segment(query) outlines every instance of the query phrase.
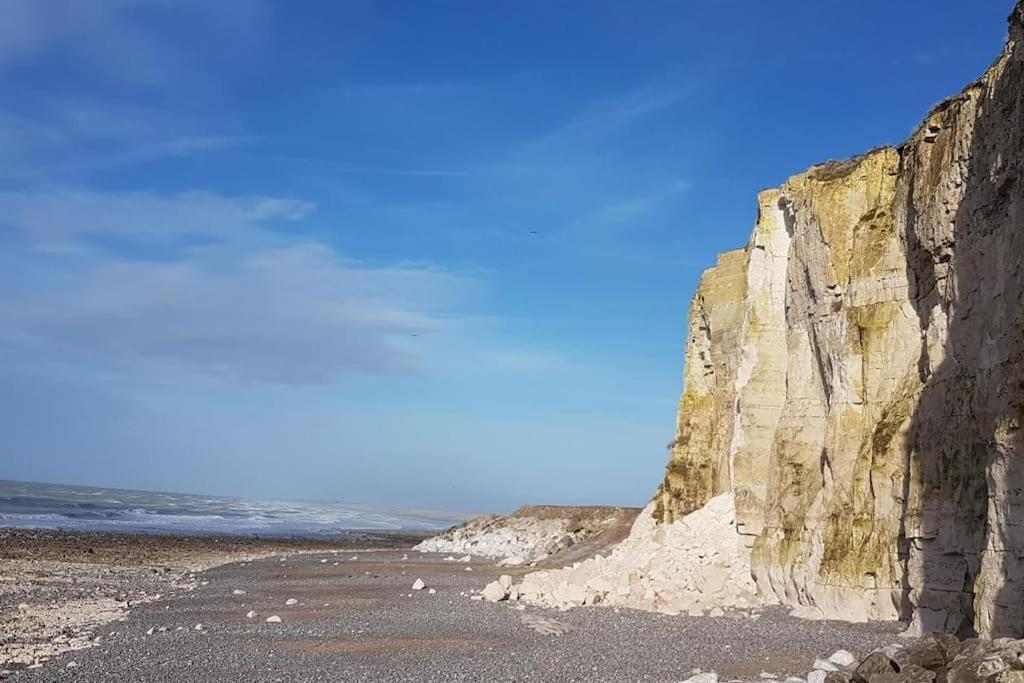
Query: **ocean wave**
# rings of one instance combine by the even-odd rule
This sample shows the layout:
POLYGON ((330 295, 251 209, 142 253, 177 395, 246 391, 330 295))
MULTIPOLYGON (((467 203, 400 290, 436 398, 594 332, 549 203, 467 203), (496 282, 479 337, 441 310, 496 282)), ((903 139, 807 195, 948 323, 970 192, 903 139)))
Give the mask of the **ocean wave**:
POLYGON ((95 489, 0 481, 0 526, 94 531, 318 537, 330 536, 349 531, 438 530, 464 520, 467 516, 455 513, 308 502, 256 500, 119 490, 95 489))

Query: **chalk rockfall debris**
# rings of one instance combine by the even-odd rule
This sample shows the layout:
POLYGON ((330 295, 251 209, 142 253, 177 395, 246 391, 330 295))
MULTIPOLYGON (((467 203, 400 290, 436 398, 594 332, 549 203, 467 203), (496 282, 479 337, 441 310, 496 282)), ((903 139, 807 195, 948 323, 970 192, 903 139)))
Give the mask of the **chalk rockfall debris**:
MULTIPOLYGON (((595 538, 625 519, 631 520, 636 513, 636 508, 533 506, 524 506, 511 515, 505 516, 490 515, 476 518, 420 543, 414 548, 422 552, 451 553, 468 553, 474 556, 499 559, 500 566, 516 566, 542 560, 585 541, 595 538)), ((471 558, 465 555, 460 561, 468 562, 471 558)))
POLYGON ((518 587, 519 598, 533 604, 549 607, 569 607, 598 604, 639 608, 673 614, 702 614, 718 606, 747 607, 758 603, 754 582, 751 577, 747 550, 735 528, 732 496, 724 493, 693 513, 670 523, 659 524, 652 517, 652 505, 638 517, 628 538, 617 546, 606 556, 598 556, 563 569, 535 572, 527 575, 518 587))

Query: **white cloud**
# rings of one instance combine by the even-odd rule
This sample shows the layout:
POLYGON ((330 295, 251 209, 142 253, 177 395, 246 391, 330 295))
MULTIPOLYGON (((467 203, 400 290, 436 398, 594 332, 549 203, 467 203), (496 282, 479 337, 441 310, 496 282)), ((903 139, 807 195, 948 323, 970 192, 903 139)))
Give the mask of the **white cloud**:
POLYGON ((0 108, 0 180, 52 182, 65 176, 95 169, 124 166, 166 158, 198 156, 241 145, 252 140, 245 136, 210 131, 210 122, 195 120, 188 114, 176 114, 166 108, 123 103, 112 97, 102 101, 84 100, 74 95, 41 98, 26 95, 18 103, 18 111, 0 108))
POLYGON ((265 0, 92 0, 74 3, 57 0, 8 0, 2 4, 3 20, 0 24, 0 87, 18 96, 7 100, 0 111, 0 182, 67 182, 69 176, 79 182, 83 171, 147 162, 164 158, 201 155, 250 140, 233 129, 231 117, 223 113, 230 100, 221 81, 236 68, 260 56, 257 49, 271 24, 271 11, 265 0))
POLYGON ((148 193, 116 194, 65 191, 56 194, 0 195, 0 212, 36 243, 65 243, 68 251, 22 254, 22 271, 0 274, 0 339, 38 360, 103 367, 144 364, 230 380, 302 384, 327 383, 352 374, 411 374, 424 370, 429 346, 418 337, 450 329, 463 296, 475 287, 473 280, 423 266, 371 267, 341 258, 331 247, 315 242, 285 243, 262 227, 271 221, 298 220, 312 210, 312 204, 287 198, 233 198, 207 192, 168 196, 148 193), (184 251, 169 261, 154 262, 111 255, 99 246, 83 254, 72 249, 84 236, 103 235, 114 241, 164 241, 176 235, 206 235, 222 239, 217 244, 184 251))
POLYGON ((221 240, 253 237, 258 224, 276 220, 296 221, 306 217, 316 206, 310 202, 296 199, 269 197, 229 197, 211 192, 195 191, 172 195, 162 195, 149 192, 114 194, 82 190, 57 190, 49 191, 0 193, 0 224, 23 231, 37 244, 51 249, 90 237, 116 238, 135 243, 167 243, 183 237, 202 237, 221 240))
POLYGON ((123 83, 156 84, 191 68, 191 56, 188 48, 167 42, 161 31, 155 29, 171 18, 180 17, 191 23, 193 33, 208 33, 232 39, 234 48, 265 24, 269 15, 269 7, 261 0, 220 0, 213 2, 198 0, 91 0, 87 2, 67 2, 60 0, 7 0, 3 3, 4 21, 0 23, 0 71, 29 64, 42 54, 56 52, 69 59, 71 65, 92 76, 123 83))

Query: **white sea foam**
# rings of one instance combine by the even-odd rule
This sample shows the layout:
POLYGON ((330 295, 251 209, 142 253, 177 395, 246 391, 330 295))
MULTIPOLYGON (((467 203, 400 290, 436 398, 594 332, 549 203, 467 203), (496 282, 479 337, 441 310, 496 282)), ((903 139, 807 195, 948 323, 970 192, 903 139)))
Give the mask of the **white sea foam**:
POLYGON ((162 533, 184 533, 280 536, 327 536, 347 531, 439 530, 464 520, 467 515, 433 511, 312 502, 257 500, 118 490, 0 481, 0 526, 29 528, 162 533))

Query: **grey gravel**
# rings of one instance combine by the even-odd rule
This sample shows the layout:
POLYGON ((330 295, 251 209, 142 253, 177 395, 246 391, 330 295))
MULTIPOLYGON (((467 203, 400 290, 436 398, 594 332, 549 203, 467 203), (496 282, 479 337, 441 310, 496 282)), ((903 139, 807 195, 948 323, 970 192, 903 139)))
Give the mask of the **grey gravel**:
POLYGON ((467 593, 511 570, 474 562, 471 574, 435 555, 402 557, 406 550, 361 552, 358 559, 324 553, 289 557, 284 567, 277 557, 219 567, 202 574, 208 585, 132 608, 130 617, 96 647, 55 657, 41 668, 13 670, 9 680, 22 681, 470 681, 679 681, 690 677, 695 669, 718 672, 720 680, 757 680, 761 672, 806 675, 813 660, 843 648, 859 655, 893 642, 901 625, 803 621, 788 616, 782 608, 763 609, 758 620, 747 616, 687 617, 594 607, 557 612, 470 600, 467 593), (565 624, 564 635, 544 635, 529 628, 527 614, 565 624), (413 577, 423 577, 437 592, 416 591, 411 599, 407 589, 413 577), (249 611, 281 615, 281 624, 245 618, 249 611), (281 607, 293 595, 301 604, 281 607), (240 586, 246 595, 232 594, 240 586))

